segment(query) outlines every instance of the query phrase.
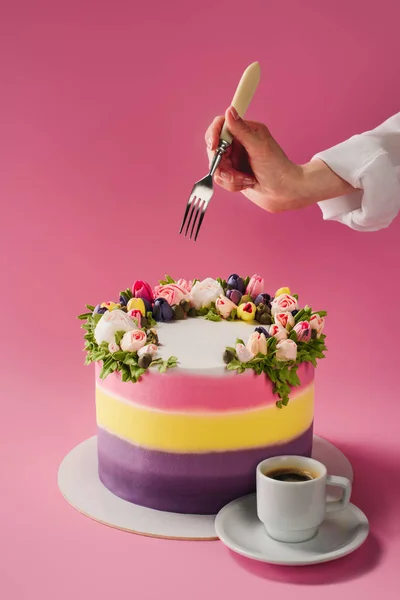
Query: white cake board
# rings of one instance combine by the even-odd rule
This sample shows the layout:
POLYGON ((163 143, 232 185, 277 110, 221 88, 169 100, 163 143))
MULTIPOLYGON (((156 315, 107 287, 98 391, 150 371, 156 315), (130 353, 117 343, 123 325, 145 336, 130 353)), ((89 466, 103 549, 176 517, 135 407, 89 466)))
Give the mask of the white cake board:
MULTIPOLYGON (((97 436, 93 436, 72 449, 63 460, 58 470, 58 482, 59 488, 65 499, 76 509, 90 518, 112 527, 141 535, 163 538, 186 540, 218 540, 214 527, 215 515, 188 515, 164 512, 135 505, 116 496, 103 486, 98 475, 97 436)), ((314 436, 313 447, 313 457, 325 464, 330 474, 341 475, 353 480, 353 471, 350 463, 341 451, 329 442, 318 436, 314 436)))

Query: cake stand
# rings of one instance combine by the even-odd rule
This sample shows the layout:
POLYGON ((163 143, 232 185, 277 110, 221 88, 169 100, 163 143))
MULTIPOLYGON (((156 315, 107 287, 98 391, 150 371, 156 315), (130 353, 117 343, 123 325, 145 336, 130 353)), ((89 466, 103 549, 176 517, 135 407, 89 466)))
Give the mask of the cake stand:
MULTIPOLYGON (((103 486, 98 475, 97 446, 97 437, 93 436, 78 445, 69 452, 63 460, 58 470, 58 486, 65 499, 76 509, 83 514, 99 522, 114 528, 142 535, 169 539, 205 541, 218 539, 214 527, 215 515, 190 515, 164 512, 135 505, 116 496, 103 486)), ((346 477, 353 481, 353 471, 350 462, 342 452, 328 441, 314 434, 312 457, 327 465, 328 473, 346 477)))

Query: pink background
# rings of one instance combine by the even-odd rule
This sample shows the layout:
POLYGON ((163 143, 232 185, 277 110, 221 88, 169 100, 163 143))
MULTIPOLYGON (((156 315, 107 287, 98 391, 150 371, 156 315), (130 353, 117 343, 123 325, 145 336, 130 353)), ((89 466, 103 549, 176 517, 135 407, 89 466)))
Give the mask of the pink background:
POLYGON ((225 109, 245 65, 259 59, 263 78, 248 117, 266 122, 289 155, 296 161, 306 161, 317 151, 376 124, 399 110, 400 81, 395 71, 400 50, 398 1, 310 1, 193 2, 17 1, 2 4, 0 19, 0 147, 2 350, 0 596, 8 600, 131 597, 146 599, 265 598, 271 593, 301 598, 361 597, 388 587, 385 598, 396 598, 389 584, 395 578, 400 548, 399 493, 398 311, 400 289, 398 271, 400 219, 387 230, 362 235, 337 224, 323 222, 318 208, 276 216, 262 212, 239 195, 216 191, 197 245, 176 235, 191 184, 207 171, 203 134, 211 119, 225 109), (353 499, 370 517, 372 532, 365 546, 352 556, 329 565, 300 569, 271 567, 236 557, 220 543, 185 543, 141 538, 104 527, 78 514, 64 502, 57 488, 57 466, 73 445, 95 433, 92 371, 83 367, 81 331, 75 317, 86 304, 115 298, 118 291, 140 277, 154 282, 167 271, 176 276, 228 275, 231 271, 262 273, 270 290, 288 284, 316 308, 328 308, 329 359, 318 369, 317 431, 343 448, 352 460, 357 478, 353 499))

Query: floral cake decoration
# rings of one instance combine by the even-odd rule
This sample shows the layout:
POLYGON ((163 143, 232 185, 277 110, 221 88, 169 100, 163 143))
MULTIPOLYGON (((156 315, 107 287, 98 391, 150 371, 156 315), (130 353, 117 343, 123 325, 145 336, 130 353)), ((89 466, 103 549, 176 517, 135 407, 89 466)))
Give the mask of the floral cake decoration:
POLYGON ((285 287, 280 288, 272 295, 266 292, 264 281, 259 275, 244 278, 232 273, 226 280, 220 278, 188 281, 184 279, 173 280, 168 274, 154 289, 145 281, 136 281, 132 287, 121 292, 118 301, 106 301, 95 306, 86 305, 88 311, 77 318, 84 320, 86 363, 98 362, 102 364, 100 378, 105 378, 113 372, 119 372, 124 382, 138 382, 149 368, 157 367, 161 373, 178 365, 178 357, 171 356, 167 361, 158 356, 159 342, 156 323, 168 322, 200 317, 216 322, 242 320, 255 325, 255 329, 246 342, 238 338, 232 346, 221 350, 227 369, 241 373, 250 369, 258 375, 264 374, 272 381, 279 408, 288 404, 291 388, 301 384, 296 371, 300 364, 309 362, 316 366, 318 359, 322 359, 326 350, 324 328, 326 311, 314 311, 308 306, 299 309, 298 296, 285 287))

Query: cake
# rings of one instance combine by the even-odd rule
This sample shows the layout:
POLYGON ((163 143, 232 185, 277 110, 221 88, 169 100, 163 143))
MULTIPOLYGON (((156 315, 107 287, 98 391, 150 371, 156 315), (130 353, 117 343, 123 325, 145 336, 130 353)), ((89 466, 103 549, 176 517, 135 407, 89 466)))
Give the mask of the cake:
POLYGON ((297 295, 282 287, 272 296, 265 292, 262 277, 242 278, 235 274, 225 280, 208 278, 202 281, 189 282, 168 277, 153 289, 146 282, 136 281, 132 288, 121 292, 118 302, 104 302, 95 306, 87 305, 88 311, 78 318, 84 319, 86 363, 95 363, 96 381, 96 412, 98 432, 98 465, 100 481, 114 494, 132 503, 163 511, 191 514, 215 514, 229 501, 255 491, 255 466, 262 460, 274 455, 291 454, 310 456, 312 449, 314 405, 314 373, 317 360, 324 357, 325 339, 323 332, 325 311, 314 312, 309 306, 299 310, 297 295))

